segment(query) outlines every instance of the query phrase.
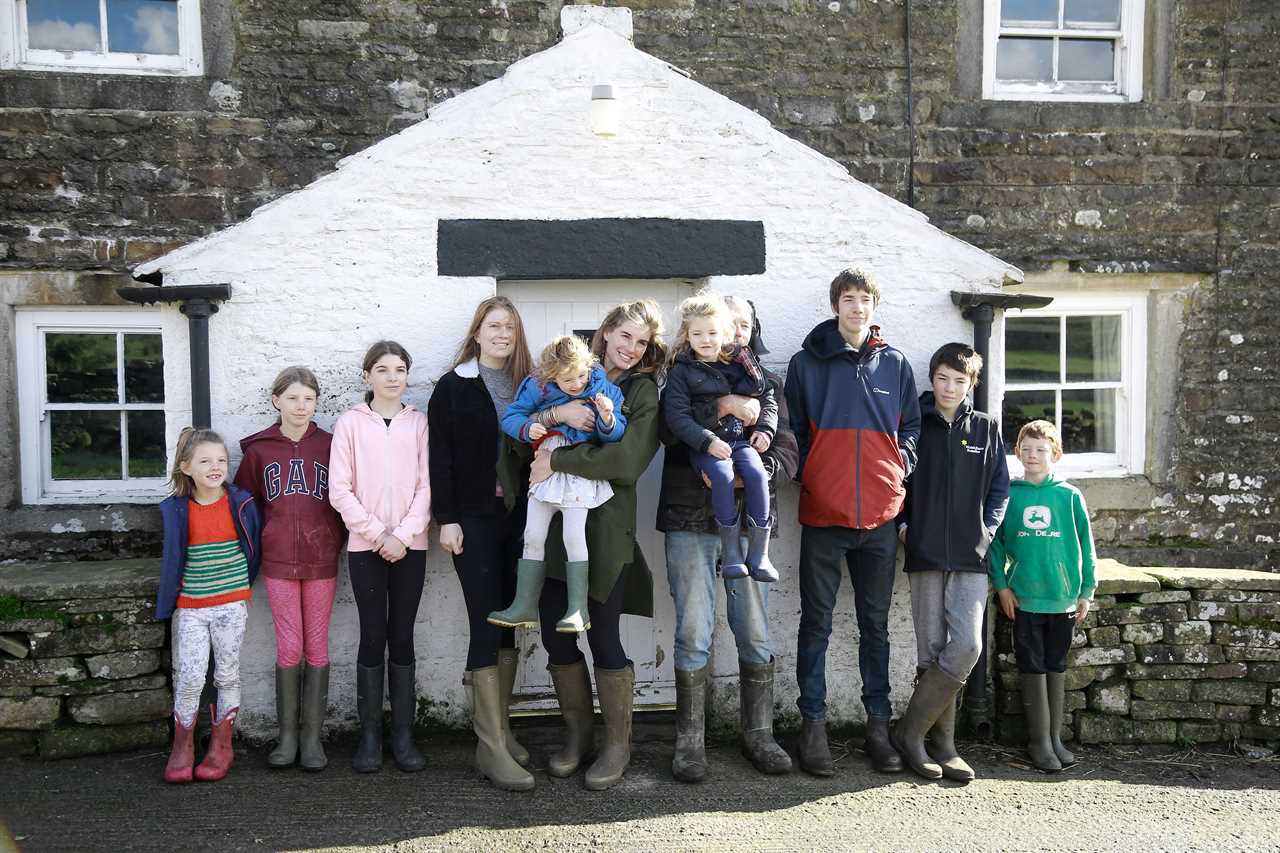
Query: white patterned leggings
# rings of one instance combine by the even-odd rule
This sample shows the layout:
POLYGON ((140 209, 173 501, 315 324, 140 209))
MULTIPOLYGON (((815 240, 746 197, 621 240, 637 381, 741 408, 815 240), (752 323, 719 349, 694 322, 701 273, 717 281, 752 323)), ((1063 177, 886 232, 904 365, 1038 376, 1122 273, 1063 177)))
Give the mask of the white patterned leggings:
POLYGON ((194 725, 206 676, 211 647, 214 659, 214 682, 217 689, 217 721, 224 720, 229 712, 239 707, 241 699, 240 653, 247 622, 247 602, 239 601, 211 607, 175 609, 172 622, 174 713, 185 728, 194 725))
POLYGON ((562 513, 562 530, 567 559, 570 563, 588 561, 588 551, 585 531, 588 512, 588 507, 563 507, 529 496, 524 540, 523 559, 541 561, 545 559, 545 543, 552 519, 557 512, 562 513))

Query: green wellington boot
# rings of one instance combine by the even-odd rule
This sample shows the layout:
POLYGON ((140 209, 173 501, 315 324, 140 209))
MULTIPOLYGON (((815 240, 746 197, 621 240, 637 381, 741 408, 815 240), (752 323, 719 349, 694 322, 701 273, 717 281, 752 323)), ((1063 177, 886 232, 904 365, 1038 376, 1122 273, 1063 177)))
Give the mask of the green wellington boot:
POLYGON ((1065 673, 1058 673, 1048 672, 1046 676, 1046 683, 1050 723, 1049 734, 1052 747, 1055 754, 1064 768, 1074 765, 1076 761, 1074 754, 1066 748, 1061 739, 1061 731, 1064 714, 1065 688, 1065 673))
POLYGON ((676 731, 672 773, 676 780, 688 783, 698 783, 704 780, 707 772, 704 731, 705 719, 705 706, 708 665, 696 670, 675 670, 676 682, 676 731))
POLYGON ((327 757, 322 746, 322 729, 327 710, 328 685, 330 668, 328 664, 317 668, 306 663, 303 674, 300 737, 300 764, 305 771, 322 771, 327 765, 327 757))
POLYGON ((499 687, 500 687, 503 729, 507 750, 514 760, 523 767, 529 766, 530 756, 528 750, 515 739, 510 726, 510 706, 518 665, 518 652, 513 648, 501 648, 498 653, 499 687))
POLYGON ((268 754, 268 765, 273 768, 282 768, 290 766, 297 760, 299 745, 299 691, 302 663, 289 667, 276 666, 276 706, 279 731, 278 745, 268 754))
POLYGON ((510 791, 532 791, 535 783, 534 777, 516 762, 508 751, 503 727, 506 711, 502 698, 499 668, 495 666, 470 671, 468 680, 471 694, 473 727, 478 740, 475 756, 476 766, 479 772, 498 788, 510 791))
POLYGON ((1028 753, 1035 768, 1045 772, 1056 772, 1061 770, 1062 766, 1053 749, 1050 737, 1050 711, 1045 674, 1019 673, 1019 682, 1028 731, 1028 753))
POLYGON ((491 612, 487 618, 488 623, 510 628, 521 627, 536 627, 540 620, 538 605, 546 574, 544 561, 538 560, 519 559, 517 566, 517 590, 512 604, 506 610, 491 612))
POLYGON ((944 712, 947 705, 953 703, 956 694, 963 684, 950 676, 935 664, 922 673, 909 702, 907 711, 894 727, 892 735, 893 744, 911 769, 924 778, 933 780, 943 777, 942 768, 932 760, 925 748, 924 738, 936 721, 944 712))
POLYGON ((956 702, 954 698, 943 710, 930 731, 926 740, 926 748, 932 760, 941 767, 944 778, 954 781, 965 782, 972 781, 976 775, 971 766, 958 755, 954 740, 956 717, 956 702))
POLYGON ((597 690, 605 732, 602 746, 596 761, 585 771, 584 786, 590 790, 605 790, 620 781, 629 765, 630 756, 634 697, 634 667, 629 663, 624 669, 614 670, 595 668, 597 690))
POLYGON ((561 713, 567 732, 565 744, 548 759, 548 774, 562 778, 575 774, 582 762, 594 749, 593 731, 594 715, 591 684, 585 660, 580 660, 574 663, 562 666, 549 664, 547 668, 551 675, 561 713))
POLYGON ((585 561, 572 561, 565 564, 568 604, 564 617, 557 622, 556 631, 562 633, 582 633, 591 627, 588 605, 588 589, 589 563, 585 561))

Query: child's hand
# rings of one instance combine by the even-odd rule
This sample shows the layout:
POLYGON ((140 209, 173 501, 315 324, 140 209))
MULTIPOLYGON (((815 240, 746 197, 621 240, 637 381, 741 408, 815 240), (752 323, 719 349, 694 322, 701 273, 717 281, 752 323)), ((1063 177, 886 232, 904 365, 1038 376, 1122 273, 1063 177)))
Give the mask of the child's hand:
POLYGON ((1077 600, 1076 609, 1074 616, 1075 625, 1081 625, 1087 616, 1090 606, 1090 600, 1081 598, 1077 600))
POLYGON ((548 431, 546 427, 539 423, 534 423, 530 424, 528 434, 531 441, 535 441, 545 436, 548 431))
POLYGON ((610 421, 614 409, 614 405, 612 401, 608 396, 601 392, 593 397, 593 402, 600 416, 610 421))
POLYGON ((1006 588, 998 591, 998 600, 1001 611, 1009 621, 1015 621, 1016 610, 1018 605, 1018 599, 1011 589, 1006 588))
POLYGON ((407 551, 407 547, 395 536, 390 534, 385 536, 378 550, 379 555, 384 559, 392 563, 397 562, 404 557, 407 551))
POLYGON ((713 457, 717 459, 724 460, 730 459, 732 454, 732 449, 727 443, 719 439, 714 439, 708 448, 706 452, 713 457))
POLYGON ((752 433, 750 440, 750 444, 760 453, 767 451, 771 444, 771 437, 766 433, 758 431, 752 433))
POLYGON ((463 531, 461 525, 457 523, 449 523, 441 526, 440 531, 440 542, 443 549, 450 554, 457 556, 463 554, 463 531))

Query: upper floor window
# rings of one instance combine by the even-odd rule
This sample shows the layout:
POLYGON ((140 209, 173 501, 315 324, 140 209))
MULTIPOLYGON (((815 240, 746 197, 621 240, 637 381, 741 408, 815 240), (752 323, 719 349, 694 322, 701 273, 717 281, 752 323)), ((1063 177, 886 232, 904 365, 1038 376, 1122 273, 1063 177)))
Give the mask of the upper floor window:
POLYGON ((1009 100, 1115 101, 1141 101, 1142 91, 1144 12, 1145 0, 985 0, 984 17, 983 87, 985 98, 1009 100))
POLYGON ((122 74, 154 74, 197 75, 202 73, 202 48, 198 0, 0 0, 0 68, 122 74))
POLYGON ((22 495, 25 503, 52 503, 130 499, 154 499, 166 490, 165 398, 162 334, 157 313, 137 311, 19 311, 16 316, 16 348, 19 388, 22 495))
MULTIPOLYGON (((1007 312, 1004 324, 1005 375, 1002 425, 1007 452, 1012 453, 1020 427, 1031 420, 1042 419, 1055 423, 1063 440, 1064 458, 1060 464, 1063 476, 1142 474, 1145 460, 1146 295, 1071 294, 1058 296, 1044 309, 1007 312)), ((1009 463, 1020 470, 1012 457, 1009 463)))

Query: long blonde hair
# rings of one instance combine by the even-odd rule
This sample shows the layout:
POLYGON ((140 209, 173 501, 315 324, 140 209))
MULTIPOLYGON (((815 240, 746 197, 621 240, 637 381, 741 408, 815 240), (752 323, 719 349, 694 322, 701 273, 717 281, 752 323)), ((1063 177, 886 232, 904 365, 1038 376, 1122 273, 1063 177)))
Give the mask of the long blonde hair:
POLYGON ((597 362, 584 340, 576 335, 563 335, 556 338, 543 349, 540 355, 538 364, 534 370, 534 376, 545 385, 565 376, 589 370, 597 362))
POLYGON ((504 296, 496 295, 482 300, 477 306, 465 337, 458 347, 451 369, 480 356, 479 344, 476 338, 486 316, 495 309, 501 309, 507 311, 513 322, 514 330, 511 355, 507 358, 504 368, 511 378, 512 386, 516 387, 532 371, 532 360, 520 314, 510 299, 504 296))
POLYGON ((182 471, 182 465, 190 462, 198 445, 208 443, 221 445, 226 453, 226 444, 220 434, 208 428, 185 427, 180 433, 175 449, 173 463, 170 473, 170 484, 173 495, 184 497, 189 497, 195 493, 195 484, 191 477, 182 471))
POLYGON ((628 322, 647 328, 651 336, 644 354, 630 372, 653 374, 665 365, 667 349, 660 336, 664 333, 662 311, 657 302, 651 299, 645 299, 620 304, 611 309, 597 329, 591 341, 591 350, 596 359, 604 364, 607 345, 604 336, 624 323, 628 322))
POLYGON ((733 327, 733 313, 723 296, 715 292, 707 291, 687 298, 679 305, 680 323, 675 340, 668 358, 668 365, 673 364, 680 355, 691 351, 688 336, 689 327, 694 320, 708 318, 715 320, 721 328, 722 340, 720 355, 722 361, 729 361, 735 348, 735 333, 733 327))

